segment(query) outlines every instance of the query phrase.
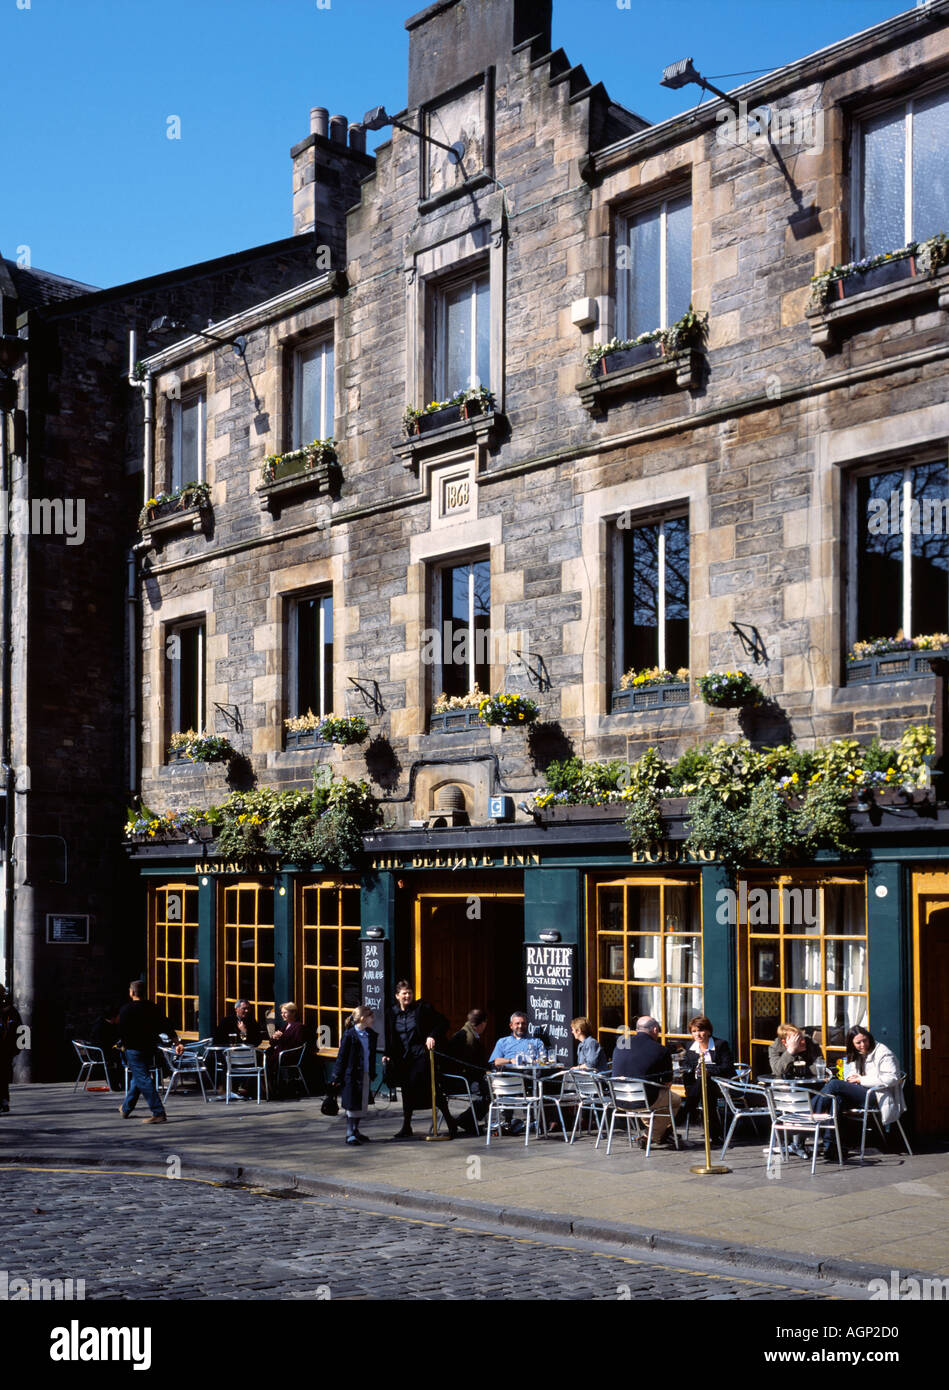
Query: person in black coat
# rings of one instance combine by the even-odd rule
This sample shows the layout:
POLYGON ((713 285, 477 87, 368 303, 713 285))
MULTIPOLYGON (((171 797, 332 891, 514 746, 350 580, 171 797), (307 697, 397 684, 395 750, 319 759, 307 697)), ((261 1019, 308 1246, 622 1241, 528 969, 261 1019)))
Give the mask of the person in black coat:
MULTIPOLYGON (((698 1071, 701 1057, 706 1068, 706 1077, 720 1076, 727 1079, 735 1076, 735 1068, 729 1044, 723 1039, 714 1038, 711 1020, 704 1016, 697 1016, 691 1020, 689 1027, 694 1041, 682 1058, 683 1078, 686 1093, 685 1113, 691 1117, 695 1116, 702 1103, 701 1075, 698 1071)), ((708 1122, 710 1135, 716 1140, 722 1136, 718 1113, 718 1088, 708 1086, 709 1106, 708 1122)))
POLYGON ((9 1090, 13 1074, 13 1062, 18 1050, 19 1034, 22 1023, 21 1017, 13 1004, 12 999, 3 986, 0 986, 0 1113, 10 1113, 9 1090))
POLYGON ((340 1088, 340 1103, 347 1116, 346 1144, 353 1146, 369 1142, 369 1136, 361 1134, 358 1121, 364 1118, 368 1109, 370 1081, 375 1071, 378 1035, 370 1026, 374 1019, 373 1011, 366 1006, 359 1006, 350 1017, 342 1037, 332 1077, 332 1084, 340 1088))
MULTIPOLYGON (((671 1050, 660 1042, 660 1023, 649 1015, 638 1018, 635 1033, 621 1037, 612 1057, 612 1074, 614 1078, 627 1078, 664 1084, 645 1085, 644 1090, 650 1109, 667 1109, 669 1101, 668 1085, 673 1077, 673 1064, 671 1050)), ((667 1143, 671 1137, 671 1122, 659 1115, 653 1123, 653 1142, 667 1143)), ((673 1093, 671 1097, 673 1116, 677 1112, 682 1098, 673 1093)))
MULTIPOLYGON (((448 1030, 448 1021, 424 1001, 416 1000, 412 986, 402 979, 396 986, 396 1003, 386 1014, 384 1063, 388 1066, 387 1079, 402 1088, 403 1110, 403 1125, 393 1139, 412 1138, 411 1120, 414 1109, 428 1108, 431 1104, 431 1073, 428 1053, 442 1043, 448 1030)), ((445 1120, 450 1138, 455 1138, 459 1126, 451 1115, 446 1098, 436 1078, 436 1103, 445 1120)))

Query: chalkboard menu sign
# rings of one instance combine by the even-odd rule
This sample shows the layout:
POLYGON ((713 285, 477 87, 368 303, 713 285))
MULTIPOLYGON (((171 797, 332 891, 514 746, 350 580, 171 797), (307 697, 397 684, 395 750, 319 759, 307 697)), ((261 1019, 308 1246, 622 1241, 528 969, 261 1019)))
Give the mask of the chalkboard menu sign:
POLYGON ((376 1016, 375 1025, 377 1032, 381 1029, 383 1022, 386 996, 385 981, 385 940, 373 940, 362 938, 361 943, 361 959, 362 1003, 372 1009, 376 1016))
POLYGON ((548 1047, 556 1047, 559 1061, 569 1066, 573 1061, 573 1041, 569 1025, 574 1015, 574 987, 576 948, 571 945, 546 945, 538 943, 525 945, 525 976, 529 1033, 544 1038, 548 1047))

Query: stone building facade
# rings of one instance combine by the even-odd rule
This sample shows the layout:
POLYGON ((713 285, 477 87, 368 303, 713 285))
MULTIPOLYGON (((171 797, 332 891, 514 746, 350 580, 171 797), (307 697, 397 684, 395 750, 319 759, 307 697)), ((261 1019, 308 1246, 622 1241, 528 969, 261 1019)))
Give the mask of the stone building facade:
MULTIPOLYGON (((409 104, 371 160, 361 131, 315 112, 312 135, 294 150, 294 231, 309 231, 322 188, 353 196, 318 274, 211 327, 220 339, 246 334, 249 375, 228 349, 192 336, 147 359, 158 402, 155 478, 171 478, 179 391, 205 400, 209 507, 192 528, 155 537, 142 585, 142 799, 170 811, 220 800, 233 785, 307 787, 314 762, 373 782, 383 814, 361 871, 325 873, 320 865, 218 863, 202 846, 135 847, 147 885, 153 979, 196 1034, 240 991, 262 1008, 297 995, 333 1050, 371 941, 382 941, 387 984, 406 973, 460 1024, 469 1005, 487 1006, 496 1030, 540 978, 537 951, 562 949, 569 958, 569 1007, 612 1036, 642 1008, 661 1009, 665 1035, 686 1040, 689 1013, 705 1011, 758 1065, 768 1028, 808 996, 805 1021, 837 1056, 849 1024, 869 1021, 909 1066, 929 1128, 949 1123, 945 1085, 927 1080, 913 1029, 941 1004, 920 995, 922 976, 947 969, 944 913, 949 904, 943 811, 910 826, 889 816, 855 868, 816 862, 797 875, 822 893, 818 957, 766 973, 746 926, 716 921, 716 896, 733 881, 720 863, 632 863, 618 815, 595 823, 544 820, 529 805, 550 757, 631 758, 654 745, 670 756, 708 739, 745 733, 756 743, 898 736, 908 723, 931 720, 941 694, 924 659, 890 660, 859 681, 847 652, 857 640, 949 628, 946 534, 880 545, 863 534, 868 500, 899 495, 945 509, 949 268, 922 256, 891 261, 889 275, 811 277, 931 238, 949 223, 942 152, 949 113, 949 21, 941 6, 897 17, 655 127, 621 105, 550 42, 550 6, 541 0, 441 0, 410 20, 409 104), (539 728, 503 730, 434 711, 440 693, 464 693, 479 688, 532 696, 541 708, 539 728), (178 710, 231 735, 242 760, 238 773, 168 761, 178 710), (315 713, 367 717, 372 743, 315 752, 287 735, 306 695, 315 713), (713 710, 696 696, 695 676, 742 665, 769 697, 758 713, 713 710), (336 445, 332 462, 262 483, 265 460, 303 447, 315 423, 336 445), (627 669, 687 667, 684 687, 641 709, 620 688, 627 669), (586 369, 591 347, 665 329, 664 347, 645 341, 586 369), (484 395, 403 428, 403 413, 481 386, 484 395), (186 680, 174 654, 182 637, 192 655, 186 680), (472 640, 460 662, 447 653, 459 633, 472 640)), ((570 1035, 538 1005, 536 1020, 566 1052, 570 1035)))

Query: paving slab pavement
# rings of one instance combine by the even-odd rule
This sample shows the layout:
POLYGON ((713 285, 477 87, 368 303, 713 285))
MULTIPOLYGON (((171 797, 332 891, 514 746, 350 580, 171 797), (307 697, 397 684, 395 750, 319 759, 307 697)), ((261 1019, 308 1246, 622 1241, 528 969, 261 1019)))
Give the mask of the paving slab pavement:
POLYGON ((760 1135, 728 1150, 728 1175, 696 1176, 689 1169, 704 1160, 704 1150, 694 1143, 679 1153, 660 1149, 649 1157, 618 1142, 610 1157, 586 1135, 567 1146, 559 1136, 525 1144, 516 1138, 424 1142, 424 1117, 415 1115, 416 1140, 386 1143, 401 1123, 401 1111, 381 1104, 362 1128, 374 1141, 357 1149, 344 1146, 345 1121, 322 1116, 318 1098, 264 1104, 203 1102, 199 1096, 173 1094, 168 1103, 168 1125, 143 1125, 144 1105, 127 1121, 118 1116, 119 1094, 74 1092, 70 1084, 14 1086, 9 1115, 0 1116, 0 1163, 145 1165, 154 1172, 200 1172, 219 1179, 371 1199, 387 1206, 456 1213, 530 1231, 609 1233, 607 1238, 651 1250, 705 1250, 706 1257, 849 1278, 920 1274, 949 1277, 949 1144, 912 1156, 867 1151, 867 1163, 819 1164, 812 1178, 809 1163, 794 1158, 769 1179, 760 1135))

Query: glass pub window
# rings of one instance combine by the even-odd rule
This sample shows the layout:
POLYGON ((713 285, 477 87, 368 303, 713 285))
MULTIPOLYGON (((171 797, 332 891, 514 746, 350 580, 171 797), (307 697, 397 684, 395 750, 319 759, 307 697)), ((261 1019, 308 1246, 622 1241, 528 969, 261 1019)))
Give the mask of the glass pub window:
POLYGON ((293 432, 291 448, 300 448, 314 441, 332 438, 334 423, 334 347, 330 340, 301 349, 295 353, 292 393, 292 408, 293 432))
POLYGON ((615 622, 614 627, 616 684, 626 671, 657 667, 674 671, 689 666, 689 525, 687 517, 627 529, 617 528, 614 579, 615 622))
POLYGON ((935 461, 857 477, 855 481, 855 506, 851 538, 856 561, 854 608, 850 621, 852 641, 895 636, 900 629, 908 637, 946 631, 949 626, 949 474, 945 460, 935 461))
POLYGON ((436 302, 434 359, 434 394, 437 399, 447 399, 463 391, 480 386, 490 387, 490 283, 488 275, 484 275, 461 284, 439 290, 436 302))
POLYGON ((257 1022, 263 1026, 266 1013, 274 1007, 274 890, 272 885, 251 881, 225 884, 222 890, 223 908, 219 939, 219 974, 218 979, 219 1017, 232 1010, 238 999, 247 999, 257 1022))
POLYGON ((439 691, 449 696, 468 695, 476 686, 487 694, 490 681, 490 654, 488 650, 490 615, 490 561, 482 560, 445 568, 439 571, 439 628, 442 659, 439 691))
POLYGON ((597 1032, 603 1045, 611 1035, 614 1044, 625 1026, 634 1029, 638 1016, 651 1015, 660 1022, 663 1038, 688 1038, 688 1021, 703 1009, 702 941, 700 892, 698 880, 663 876, 594 884, 588 953, 591 973, 588 998, 595 1001, 597 1032))
POLYGON ((945 154, 949 145, 949 88, 907 101, 861 123, 858 147, 861 172, 856 257, 868 257, 899 249, 911 241, 923 241, 945 228, 949 219, 949 163, 945 154))
POLYGON ((746 1056, 750 1047, 753 1075, 770 1073, 768 1049, 781 1022, 790 1022, 818 1042, 831 1066, 843 1055, 847 1031, 857 1025, 869 1026, 867 967, 866 890, 863 878, 828 877, 824 879, 782 875, 738 884, 739 955, 742 978, 741 1056, 746 1056))
POLYGON ((618 335, 622 338, 634 338, 642 333, 668 327, 685 313, 692 298, 691 198, 687 195, 664 201, 653 208, 619 220, 617 243, 617 287, 618 335))
POLYGON ((196 886, 182 883, 168 883, 152 890, 149 936, 149 995, 165 1013, 181 1037, 198 1037, 198 890, 196 886))
POLYGON ((205 629, 203 624, 197 623, 176 628, 170 632, 166 648, 170 679, 171 713, 172 732, 182 732, 192 729, 199 733, 203 731, 205 719, 205 629))
POLYGON ((181 400, 172 402, 172 456, 171 489, 175 491, 192 482, 205 481, 205 430, 206 398, 204 390, 184 396, 181 400))
POLYGON ((320 716, 332 713, 333 697, 333 604, 331 595, 297 598, 292 605, 290 619, 291 638, 290 647, 290 712, 293 717, 310 713, 320 716))
MULTIPOLYGON (((345 1019, 362 1000, 360 989, 360 947, 361 897, 359 884, 341 885, 329 881, 304 885, 300 889, 296 949, 297 996, 302 1002, 303 1022, 314 1029, 321 1052, 338 1050, 345 1019)), ((381 1032, 382 1020, 376 1019, 375 1028, 381 1032)))

